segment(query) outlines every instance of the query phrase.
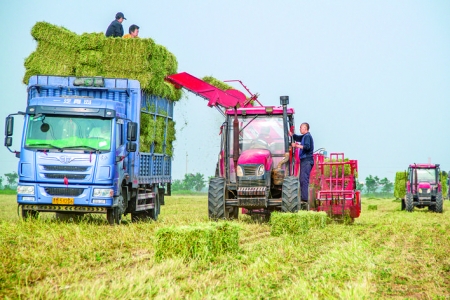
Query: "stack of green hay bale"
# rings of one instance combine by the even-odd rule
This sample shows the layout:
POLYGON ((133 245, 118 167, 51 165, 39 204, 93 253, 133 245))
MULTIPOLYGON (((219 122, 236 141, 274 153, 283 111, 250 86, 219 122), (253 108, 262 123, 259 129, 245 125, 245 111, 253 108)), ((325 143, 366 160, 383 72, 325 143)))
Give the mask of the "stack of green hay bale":
POLYGON ((157 262, 169 258, 181 258, 186 261, 193 259, 202 260, 210 260, 215 258, 216 256, 228 253, 233 253, 239 251, 239 235, 240 227, 234 223, 228 222, 221 222, 215 223, 204 223, 194 224, 187 226, 173 226, 158 229, 156 233, 155 246, 155 254, 157 262))
POLYGON ((407 171, 399 171, 401 172, 396 172, 396 175, 394 185, 394 197, 397 199, 402 199, 405 197, 406 193, 407 171))
POLYGON ((329 218, 325 212, 303 211, 299 211, 296 213, 289 213, 273 212, 270 219, 271 231, 271 235, 275 236, 279 236, 283 234, 297 235, 298 234, 306 234, 310 229, 315 228, 321 229, 326 226, 329 218))
MULTIPOLYGON (((33 27, 31 33, 38 44, 36 49, 25 61, 26 72, 22 81, 27 84, 30 77, 36 75, 77 76, 77 77, 98 76, 109 78, 127 78, 139 80, 142 88, 146 93, 176 101, 180 99, 182 91, 164 80, 166 76, 177 72, 177 61, 175 56, 164 47, 156 44, 152 39, 146 38, 127 39, 117 38, 106 38, 103 33, 85 33, 78 35, 63 27, 53 25, 46 22, 37 22, 33 27)), ((145 152, 149 151, 151 143, 155 143, 155 152, 162 153, 164 142, 164 132, 158 132, 161 127, 156 126, 156 133, 151 138, 145 137, 146 143, 143 147, 145 152)), ((172 156, 172 143, 175 139, 175 123, 171 120, 166 135, 166 154, 172 156)), ((145 124, 153 118, 143 118, 141 128, 149 128, 153 124, 145 124)), ((164 128, 165 117, 159 122, 159 116, 153 119, 157 126, 162 122, 164 128)))

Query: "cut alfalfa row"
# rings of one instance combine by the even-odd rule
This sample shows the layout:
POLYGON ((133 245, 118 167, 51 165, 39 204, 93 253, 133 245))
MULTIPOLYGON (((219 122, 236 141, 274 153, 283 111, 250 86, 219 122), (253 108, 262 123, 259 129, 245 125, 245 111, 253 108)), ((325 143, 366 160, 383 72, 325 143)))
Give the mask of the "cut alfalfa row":
POLYGON ((206 223, 194 224, 187 226, 173 226, 158 229, 155 236, 155 256, 157 261, 161 261, 165 259, 176 258, 180 258, 185 261, 194 260, 212 260, 217 256, 229 253, 233 253, 239 251, 239 235, 240 227, 234 223, 228 222, 206 223))
POLYGON ((326 226, 329 219, 325 212, 304 211, 300 211, 296 213, 289 213, 273 212, 270 217, 271 235, 275 236, 279 236, 285 234, 295 235, 299 234, 303 234, 307 233, 310 229, 314 228, 318 228, 320 229, 326 226))

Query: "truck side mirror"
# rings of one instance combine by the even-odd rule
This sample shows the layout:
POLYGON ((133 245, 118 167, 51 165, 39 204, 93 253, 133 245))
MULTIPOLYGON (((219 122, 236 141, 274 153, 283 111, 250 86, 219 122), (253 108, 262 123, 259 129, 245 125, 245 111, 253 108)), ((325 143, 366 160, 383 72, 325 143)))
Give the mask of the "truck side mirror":
POLYGON ((7 136, 9 137, 13 135, 14 122, 14 118, 12 116, 8 116, 6 119, 5 124, 5 136, 7 136))
POLYGON ((12 137, 8 136, 6 138, 5 136, 4 146, 7 147, 11 147, 12 145, 12 137))
POLYGON ((130 152, 136 152, 137 148, 137 144, 133 142, 128 142, 126 148, 127 151, 130 152))
POLYGON ((127 127, 127 140, 129 141, 133 141, 133 142, 137 140, 137 123, 133 122, 128 122, 127 127))

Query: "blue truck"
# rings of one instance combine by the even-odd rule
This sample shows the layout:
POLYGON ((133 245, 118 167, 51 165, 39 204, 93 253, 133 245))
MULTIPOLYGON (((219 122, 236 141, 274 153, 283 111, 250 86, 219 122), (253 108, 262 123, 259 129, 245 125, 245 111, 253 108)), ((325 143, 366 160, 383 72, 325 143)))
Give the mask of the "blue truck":
POLYGON ((145 219, 157 220, 164 197, 171 194, 171 167, 172 157, 166 153, 169 146, 166 142, 169 121, 173 121, 173 101, 168 99, 151 95, 141 89, 139 81, 128 79, 93 77, 79 78, 68 76, 53 76, 39 75, 30 77, 27 89, 28 93, 26 111, 8 115, 5 122, 5 146, 19 158, 17 197, 19 212, 23 218, 36 216, 41 212, 55 212, 57 217, 78 217, 88 213, 101 213, 106 214, 109 225, 120 224, 123 216, 129 213, 133 222, 145 219), (152 119, 163 118, 163 126, 158 128, 160 134, 164 134, 164 140, 158 154, 153 142, 146 151, 140 151, 140 136, 141 114, 149 114, 145 117, 152 119), (14 125, 14 119, 23 117, 24 121, 19 151, 12 150, 14 125))

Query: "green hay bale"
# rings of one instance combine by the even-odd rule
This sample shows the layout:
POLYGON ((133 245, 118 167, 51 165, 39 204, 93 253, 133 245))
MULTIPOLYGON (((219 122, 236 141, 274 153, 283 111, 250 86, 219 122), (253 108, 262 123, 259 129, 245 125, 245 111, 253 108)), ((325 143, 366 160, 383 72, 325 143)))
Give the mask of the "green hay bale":
POLYGON ((156 261, 160 262, 165 259, 176 258, 181 258, 185 261, 194 260, 213 260, 216 256, 239 251, 239 235, 240 227, 234 223, 228 222, 220 222, 216 223, 209 223, 195 224, 187 226, 173 226, 158 229, 155 235, 155 253, 156 261))
POLYGON ((396 172, 396 175, 394 185, 394 197, 397 199, 402 199, 405 197, 406 193, 407 171, 402 171, 400 172, 396 172))
MULTIPOLYGON (((74 75, 77 58, 77 53, 72 51, 67 51, 63 49, 60 49, 51 44, 47 42, 39 42, 38 46, 36 51, 31 54, 24 62, 25 67, 27 70, 31 69, 35 71, 39 74, 46 75, 50 75, 69 76, 74 75)), ((24 78, 24 83, 28 83, 24 78)))
POLYGON ((78 35, 63 27, 58 26, 45 22, 38 22, 32 27, 31 34, 35 39, 39 43, 44 42, 49 43, 55 46, 59 50, 63 49, 66 51, 77 51, 79 48, 79 37, 78 35))
POLYGON ((271 214, 270 222, 271 228, 271 236, 279 236, 283 234, 288 234, 292 235, 303 234, 307 233, 311 228, 318 228, 320 229, 325 227, 328 221, 327 213, 323 212, 304 211, 300 211, 297 213, 287 213, 275 212, 271 214))
POLYGON ((447 199, 448 193, 448 183, 447 185, 448 174, 444 174, 442 171, 440 174, 442 189, 442 194, 445 200, 446 197, 447 199))
POLYGON ((103 69, 103 56, 102 52, 93 50, 83 50, 79 52, 79 55, 78 64, 87 65, 100 68, 102 71, 103 69))
POLYGON ((171 158, 173 155, 173 143, 176 139, 176 130, 175 128, 176 122, 169 120, 167 132, 167 141, 166 154, 170 156, 171 158))
POLYGON ((79 49, 82 50, 93 50, 100 51, 103 49, 106 39, 104 33, 83 33, 79 38, 79 49))
POLYGON ((155 145, 154 152, 157 153, 163 153, 163 149, 165 144, 165 134, 166 122, 166 118, 158 116, 157 115, 156 122, 155 139, 154 141, 155 145))
POLYGON ((148 153, 150 150, 151 144, 154 142, 155 138, 155 128, 156 122, 153 115, 147 113, 141 112, 141 116, 140 118, 141 122, 140 127, 140 144, 139 151, 148 153))
POLYGON ((103 52, 103 59, 104 63, 103 68, 106 72, 123 72, 123 71, 135 73, 150 72, 150 66, 149 59, 155 45, 153 39, 128 39, 108 38, 105 42, 102 52, 103 52))
POLYGON ((222 90, 226 90, 225 91, 230 89, 234 89, 233 87, 211 76, 206 76, 202 78, 202 80, 222 90))
MULTIPOLYGON (((333 165, 325 165, 323 166, 324 170, 324 173, 325 177, 329 177, 331 171, 331 177, 341 177, 343 169, 344 169, 344 175, 346 176, 351 175, 351 165, 347 164, 343 166, 345 167, 333 165)), ((326 162, 342 162, 342 159, 337 160, 335 159, 331 160, 327 158, 323 161, 326 162)), ((344 162, 348 162, 350 160, 348 159, 344 159, 344 162)))
POLYGON ((369 205, 368 208, 368 210, 377 210, 377 205, 369 205))
POLYGON ((88 77, 99 76, 103 76, 102 74, 101 67, 97 67, 88 65, 79 64, 75 66, 75 76, 80 77, 88 77))

